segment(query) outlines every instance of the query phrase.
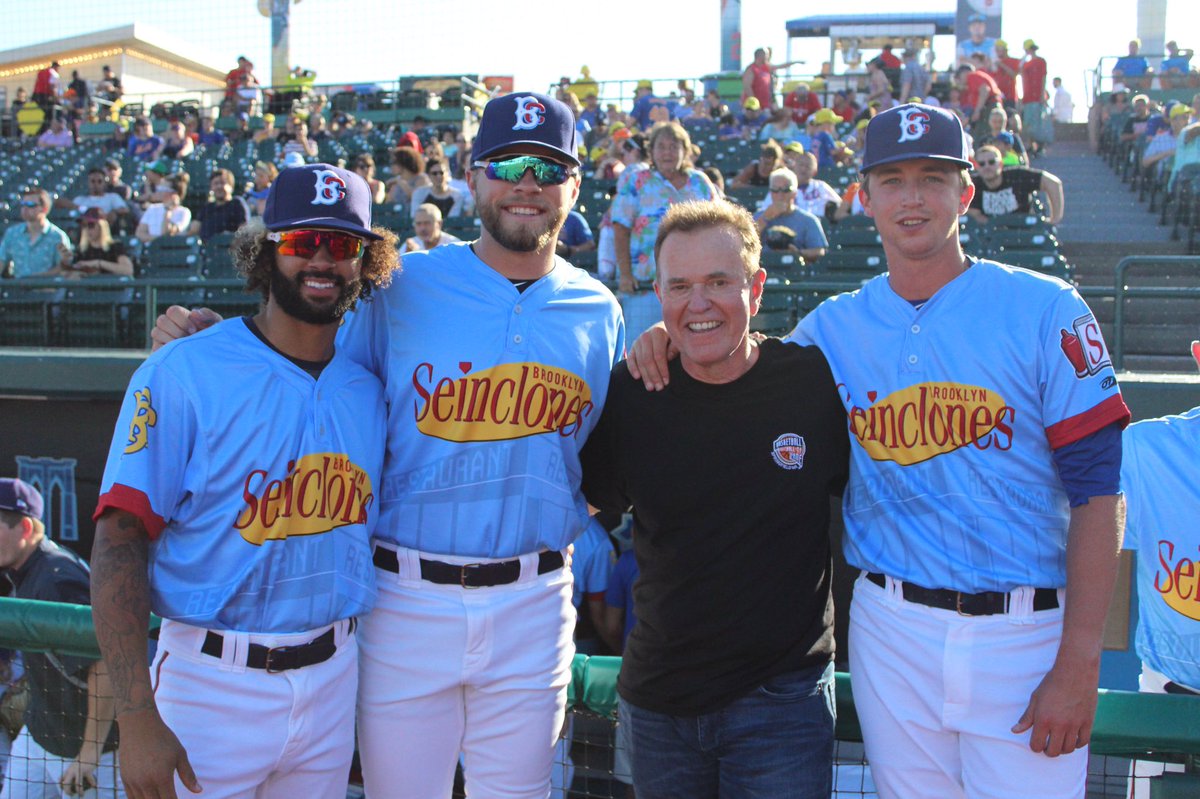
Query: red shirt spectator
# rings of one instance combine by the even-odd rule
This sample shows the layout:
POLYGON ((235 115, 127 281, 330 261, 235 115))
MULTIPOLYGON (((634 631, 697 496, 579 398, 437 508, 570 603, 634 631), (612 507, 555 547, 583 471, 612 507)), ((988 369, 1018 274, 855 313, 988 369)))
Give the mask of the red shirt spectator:
POLYGON ((813 114, 823 106, 815 93, 811 92, 808 84, 802 83, 784 97, 783 106, 790 109, 793 120, 800 125, 804 125, 809 115, 813 114))
POLYGON ((1037 48, 1035 44, 1028 52, 1028 58, 1021 67, 1020 73, 1022 77, 1022 103, 1030 104, 1045 103, 1046 87, 1047 65, 1045 60, 1036 54, 1037 48))
POLYGON ((993 78, 988 74, 979 70, 966 71, 964 67, 959 69, 965 73, 965 83, 962 87, 961 96, 961 104, 966 109, 974 109, 979 107, 981 94, 984 99, 984 104, 1001 102, 1003 95, 993 78))
POLYGON ((253 64, 243 56, 239 56, 237 60, 238 67, 228 72, 225 78, 226 92, 225 94, 226 98, 236 98, 237 93, 242 85, 242 79, 244 75, 252 75, 253 64))
POLYGON ((892 53, 893 47, 891 44, 885 44, 878 58, 885 69, 894 69, 899 70, 902 66, 902 60, 892 53))
POLYGON ((997 40, 995 44, 996 58, 993 69, 987 70, 1006 99, 1015 101, 1017 97, 1015 80, 1017 75, 1021 73, 1022 64, 1019 59, 1011 57, 1008 53, 1007 44, 1002 40, 997 40))

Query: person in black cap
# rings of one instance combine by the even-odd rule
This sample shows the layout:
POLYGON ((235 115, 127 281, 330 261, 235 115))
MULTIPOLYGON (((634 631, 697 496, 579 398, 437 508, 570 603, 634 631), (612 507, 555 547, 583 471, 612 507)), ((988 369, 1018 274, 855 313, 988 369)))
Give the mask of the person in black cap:
POLYGON ((156 352, 134 373, 118 419, 97 505, 93 595, 97 637, 111 673, 117 718, 127 745, 121 764, 124 783, 132 796, 172 797, 185 789, 217 796, 344 797, 354 743, 354 701, 357 683, 356 617, 372 608, 377 594, 368 541, 379 517, 384 446, 384 399, 380 382, 334 344, 344 314, 388 284, 399 263, 395 234, 371 226, 369 189, 359 175, 324 163, 285 169, 271 186, 262 219, 239 228, 231 248, 236 266, 264 302, 259 314, 218 324, 196 338, 156 352), (149 611, 163 617, 155 662, 147 669, 145 654, 149 611))
MULTIPOLYGON (((388 291, 346 321, 338 345, 383 378, 388 401, 387 448, 373 561, 380 584, 379 605, 362 623, 358 738, 367 795, 419 799, 450 795, 458 754, 463 753, 468 794, 544 799, 549 791, 555 739, 562 727, 573 652, 571 578, 562 553, 589 521, 580 486, 579 450, 601 411, 612 367, 624 350, 624 327, 616 300, 600 282, 555 255, 557 236, 579 192, 578 143, 574 118, 568 106, 544 94, 520 92, 492 99, 484 108, 467 179, 482 223, 478 240, 404 255, 404 273, 388 291)), ((158 323, 156 341, 176 337, 205 324, 210 314, 173 307, 158 323)))
MULTIPOLYGON (((124 796, 117 772, 115 752, 117 736, 113 720, 112 692, 103 661, 49 652, 22 652, 31 692, 22 730, 14 742, 0 797, 7 799, 29 796, 54 797, 79 794, 96 787, 106 796, 124 796)), ((79 604, 89 604, 89 573, 85 561, 45 537, 43 496, 31 485, 19 479, 0 478, 0 569, 10 584, 12 598, 79 604)))
MULTIPOLYGON (((862 169, 863 203, 877 225, 889 269, 854 292, 828 300, 803 319, 788 340, 820 347, 827 357, 847 411, 851 441, 851 471, 844 501, 846 561, 863 571, 855 584, 849 638, 855 702, 875 783, 882 797, 1028 796, 1079 797, 1085 792, 1088 744, 1096 705, 1102 630, 1116 572, 1123 514, 1119 486, 1122 428, 1129 419, 1096 318, 1072 286, 1051 277, 963 255, 957 222, 973 198, 966 138, 957 117, 940 108, 908 103, 880 113, 869 122, 862 169)), ((639 343, 631 355, 631 368, 655 387, 665 383, 654 347, 639 343)))

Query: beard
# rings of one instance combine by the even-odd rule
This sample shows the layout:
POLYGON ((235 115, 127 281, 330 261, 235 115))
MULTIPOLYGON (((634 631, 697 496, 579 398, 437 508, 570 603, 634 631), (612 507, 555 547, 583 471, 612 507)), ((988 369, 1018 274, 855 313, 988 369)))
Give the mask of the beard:
POLYGON ((483 227, 497 243, 506 249, 518 252, 535 252, 553 243, 565 219, 565 211, 560 207, 555 206, 546 209, 545 223, 541 230, 513 225, 506 228, 500 207, 494 203, 478 203, 477 210, 483 227))
POLYGON ((338 276, 324 273, 308 272, 301 272, 292 279, 285 277, 278 268, 272 270, 270 281, 270 295, 281 309, 288 315, 300 321, 311 324, 324 325, 338 323, 354 304, 361 292, 361 280, 356 280, 348 284, 338 276), (303 295, 303 280, 314 277, 333 281, 339 288, 339 294, 332 302, 319 305, 312 302, 303 295))

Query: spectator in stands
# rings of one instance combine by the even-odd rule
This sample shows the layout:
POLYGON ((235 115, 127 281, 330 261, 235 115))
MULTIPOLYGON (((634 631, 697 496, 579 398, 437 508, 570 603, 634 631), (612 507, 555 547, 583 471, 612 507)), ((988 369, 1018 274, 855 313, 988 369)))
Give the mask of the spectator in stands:
POLYGON ((363 177, 370 188, 372 203, 379 204, 384 202, 386 195, 386 188, 384 182, 375 177, 375 163, 373 157, 368 153, 361 153, 353 158, 351 165, 351 170, 363 177))
POLYGON ((96 95, 110 103, 115 103, 123 97, 123 85, 120 78, 116 76, 109 64, 102 67, 102 77, 100 82, 96 88, 96 95))
POLYGON ((449 185, 448 167, 442 160, 432 159, 426 163, 426 173, 431 185, 418 187, 413 190, 411 200, 412 214, 415 218, 417 208, 424 203, 432 203, 441 210, 444 218, 462 216, 466 205, 466 198, 461 191, 449 185))
POLYGON ((178 159, 187 158, 194 150, 194 144, 186 132, 185 126, 182 121, 175 119, 168 124, 160 157, 178 159))
POLYGON ((386 183, 386 203, 410 204, 413 191, 417 188, 430 185, 430 181, 425 172, 426 165, 423 155, 412 146, 402 146, 394 149, 392 153, 392 166, 393 176, 386 183))
MULTIPOLYGON (((900 99, 905 102, 909 102, 914 97, 927 98, 932 90, 933 79, 930 73, 920 61, 920 48, 908 47, 903 52, 903 59, 901 77, 900 99)), ((835 103, 834 112, 839 111, 835 103)))
POLYGON ((186 174, 177 174, 166 177, 162 182, 166 188, 162 202, 154 203, 147 208, 140 221, 136 231, 136 236, 142 243, 148 243, 162 236, 174 236, 184 234, 188 229, 191 219, 191 214, 188 208, 181 204, 182 197, 186 195, 186 174))
POLYGON ((252 206, 252 210, 256 216, 261 216, 263 212, 267 195, 271 186, 278 174, 278 170, 272 162, 260 161, 255 164, 254 171, 253 186, 247 193, 247 198, 252 206))
POLYGON ((880 61, 876 58, 867 62, 868 90, 867 100, 869 105, 878 103, 878 110, 886 110, 895 104, 894 93, 895 89, 889 80, 880 61))
MULTIPOLYGON (((800 140, 790 142, 782 147, 782 159, 783 165, 798 175, 800 170, 799 162, 802 156, 806 153, 805 146, 800 140)), ((801 138, 811 144, 811 138, 806 134, 801 138)))
POLYGON ((844 90, 839 90, 833 94, 833 103, 831 110, 838 116, 841 121, 848 122, 853 120, 859 109, 849 101, 849 93, 844 90))
POLYGON ((1182 103, 1177 103, 1168 111, 1169 127, 1156 134, 1147 145, 1142 155, 1141 166, 1145 175, 1150 178, 1169 163, 1167 159, 1173 158, 1182 137, 1183 130, 1189 125, 1191 117, 1190 107, 1182 103))
POLYGON ((783 153, 781 148, 777 142, 770 140, 761 145, 759 158, 751 162, 741 169, 730 184, 732 189, 740 189, 752 186, 768 186, 770 177, 773 172, 782 163, 783 153))
POLYGON ((117 224, 120 218, 129 214, 129 206, 118 194, 111 191, 105 169, 97 166, 90 169, 87 176, 88 194, 76 196, 73 200, 59 199, 55 206, 70 208, 82 214, 93 207, 103 214, 103 218, 111 225, 117 224))
MULTIPOLYGON (((1124 549, 1136 551, 1136 582, 1138 597, 1138 623, 1135 648, 1141 663, 1139 690, 1144 693, 1200 696, 1200 622, 1190 608, 1195 599, 1193 558, 1200 541, 1200 495, 1195 454, 1200 443, 1200 406, 1178 415, 1140 421, 1124 429, 1120 485, 1126 497, 1127 511, 1124 549)), ((1186 770, 1183 765, 1149 761, 1134 761, 1130 799, 1145 799, 1151 795, 1149 777, 1186 770)), ((1200 365, 1200 342, 1193 341, 1190 350, 1200 365)))
POLYGON ((236 100, 238 90, 243 84, 242 79, 244 75, 253 74, 253 64, 243 56, 238 56, 237 61, 237 67, 227 73, 225 77, 225 94, 227 98, 236 100))
POLYGON ((1151 103, 1148 96, 1144 94, 1137 94, 1131 99, 1132 111, 1125 121, 1119 136, 1121 142, 1132 143, 1146 135, 1146 130, 1152 115, 1151 103))
POLYGON ((823 256, 829 245, 818 217, 797 205, 797 176, 787 169, 777 169, 770 176, 769 203, 764 210, 753 216, 764 243, 773 250, 787 250, 799 253, 806 261, 813 261, 823 256), (776 228, 784 229, 777 233, 776 228))
MULTIPOLYGON (((802 153, 796 159, 793 171, 796 177, 796 195, 793 199, 795 205, 819 218, 824 218, 827 214, 829 203, 838 204, 841 199, 840 195, 826 182, 817 178, 818 164, 816 156, 811 153, 802 153)), ((775 179, 774 172, 771 177, 773 183, 775 179)))
MULTIPOLYGON (((73 796, 126 796, 117 770, 113 694, 104 661, 59 653, 24 651, 22 655, 30 692, 24 727, 15 740, 2 794, 7 798, 73 796)), ((43 497, 32 485, 16 479, 0 478, 0 569, 13 587, 12 598, 90 605, 89 566, 77 555, 51 541, 46 535, 43 497)))
MULTIPOLYGON (((292 126, 294 131, 282 146, 282 156, 294 152, 306 158, 316 158, 318 153, 318 144, 310 137, 307 123, 301 120, 294 120, 292 126)), ((374 164, 372 159, 372 169, 374 164)))
POLYGON ((759 130, 767 121, 768 117, 757 97, 750 97, 743 102, 741 115, 739 120, 742 130, 742 135, 748 139, 757 138, 759 130))
POLYGON ((1061 77, 1054 77, 1052 82, 1054 90, 1053 101, 1053 115, 1054 121, 1065 124, 1073 121, 1074 104, 1071 94, 1063 85, 1061 77))
POLYGON ((823 169, 832 167, 842 161, 852 158, 853 154, 846 149, 844 145, 836 140, 836 125, 842 120, 830 109, 823 108, 810 118, 813 124, 812 137, 812 145, 808 150, 817 156, 819 167, 823 169))
POLYGON ((67 127, 61 114, 55 114, 51 119, 49 127, 37 139, 37 147, 43 149, 59 149, 72 147, 75 143, 73 132, 67 127))
POLYGON ((993 79, 1003 96, 1003 105, 1006 110, 1014 110, 1017 105, 1016 77, 1020 74, 1023 65, 1022 60, 1010 55, 1005 40, 997 39, 994 44, 995 54, 991 67, 985 70, 993 79))
POLYGON ((460 241, 459 238, 442 230, 443 217, 440 208, 432 203, 424 203, 417 207, 416 212, 413 217, 413 223, 415 235, 405 240, 401 253, 417 252, 430 250, 460 241))
POLYGON ((271 140, 277 140, 281 132, 275 125, 276 118, 274 114, 270 113, 266 113, 262 115, 263 127, 254 133, 252 139, 255 144, 271 140))
POLYGON ((72 70, 72 78, 67 87, 64 97, 70 106, 78 112, 86 112, 90 106, 90 91, 86 80, 82 79, 77 70, 72 70))
POLYGON ((157 160, 162 153, 165 143, 163 139, 153 133, 150 119, 146 117, 138 117, 134 123, 133 132, 128 139, 127 150, 128 156, 139 161, 150 162, 157 160))
POLYGON ((1150 88, 1150 76, 1152 71, 1145 57, 1139 54, 1140 44, 1140 39, 1131 39, 1128 46, 1128 54, 1118 59, 1113 68, 1112 75, 1114 82, 1120 81, 1128 85, 1144 89, 1150 88))
POLYGON ((1181 50, 1176 41, 1172 40, 1166 43, 1167 57, 1163 59, 1160 65, 1160 84, 1163 89, 1183 88, 1188 85, 1191 68, 1190 62, 1194 52, 1189 48, 1181 50))
POLYGON ((984 15, 976 13, 968 17, 968 24, 969 38, 958 43, 957 50, 957 66, 968 65, 972 63, 971 58, 974 53, 983 53, 989 65, 995 57, 995 40, 986 36, 986 25, 987 19, 984 15))
POLYGON ((731 112, 727 112, 720 117, 718 127, 718 138, 725 141, 736 140, 741 140, 745 138, 744 130, 738 118, 731 112))
POLYGON ((995 82, 990 75, 967 63, 958 67, 955 74, 956 85, 960 92, 960 100, 961 108, 967 116, 973 133, 982 133, 986 127, 986 118, 984 110, 1002 102, 1003 96, 995 82))
POLYGON ((209 198, 205 205, 198 209, 187 229, 188 235, 198 235, 204 242, 221 232, 233 232, 250 219, 249 207, 243 198, 234 196, 235 178, 231 170, 220 168, 213 171, 209 179, 209 198))
POLYGON ((1025 56, 1020 69, 1022 80, 1021 109, 1022 131, 1029 142, 1030 149, 1034 155, 1044 154, 1047 145, 1054 141, 1054 131, 1047 105, 1048 94, 1046 90, 1047 62, 1038 54, 1039 46, 1031 39, 1026 39, 1023 44, 1025 56))
POLYGON ((589 251, 596 249, 596 243, 591 229, 583 215, 576 211, 570 211, 559 234, 556 246, 556 254, 568 260, 577 253, 589 251))
POLYGON ((20 216, 24 224, 11 224, 0 241, 0 275, 10 274, 17 278, 38 275, 56 266, 62 258, 61 247, 71 251, 71 243, 66 233, 46 219, 51 206, 50 195, 44 189, 34 188, 22 193, 20 201, 20 216))
POLYGON ((808 117, 821 108, 821 100, 811 89, 810 84, 801 81, 784 97, 783 106, 791 111, 792 120, 799 125, 804 125, 808 117))
POLYGON ((211 154, 215 154, 226 141, 226 137, 224 133, 216 128, 214 118, 206 113, 199 118, 199 130, 197 136, 197 143, 205 148, 211 154))
POLYGON ((1055 175, 1043 170, 1020 167, 1003 167, 1001 151, 991 145, 985 145, 976 151, 977 171, 971 174, 976 189, 967 214, 980 223, 986 224, 990 217, 1012 213, 1030 214, 1033 195, 1037 192, 1045 193, 1047 202, 1047 220, 1056 226, 1062 220, 1064 209, 1064 198, 1062 182, 1055 175))
POLYGON ((1179 175, 1186 166, 1193 164, 1200 163, 1200 122, 1193 122, 1188 125, 1180 132, 1167 189, 1173 192, 1176 188, 1176 181, 1179 175))
POLYGON ((65 258, 57 265, 46 273, 47 276, 58 276, 73 279, 96 275, 132 277, 134 272, 133 264, 122 243, 113 238, 110 227, 101 209, 94 207, 88 209, 82 218, 79 247, 72 258, 65 258))
POLYGON ((62 89, 58 69, 60 63, 55 60, 47 67, 43 68, 36 73, 31 100, 45 111, 47 116, 51 116, 55 107, 62 93, 62 89))
POLYGON ((105 190, 109 193, 115 194, 127 203, 133 198, 133 189, 122 181, 123 170, 120 161, 115 158, 109 158, 104 161, 103 168, 105 176, 105 190))
POLYGON ((638 81, 636 85, 634 102, 630 115, 639 129, 643 131, 648 131, 652 124, 650 113, 654 107, 666 107, 666 100, 657 97, 653 91, 653 83, 649 80, 644 79, 638 81))
POLYGON ((589 92, 584 99, 584 107, 580 114, 580 120, 586 122, 590 129, 595 129, 606 121, 605 114, 599 103, 598 98, 595 92, 589 92))
POLYGON ((716 198, 724 200, 728 199, 725 192, 725 187, 724 176, 720 169, 712 165, 702 167, 702 172, 708 177, 714 188, 716 193, 716 198))
POLYGON ((251 115, 256 115, 262 106, 263 98, 263 92, 253 73, 241 75, 239 86, 236 93, 235 108, 240 111, 244 111, 251 115))
POLYGON ((757 138, 762 141, 773 140, 779 142, 786 142, 798 139, 803 133, 803 129, 797 125, 793 118, 792 113, 789 109, 781 107, 774 110, 771 115, 770 121, 761 128, 757 138))
MULTIPOLYGON (((612 207, 613 236, 618 270, 619 294, 625 318, 627 340, 633 340, 641 332, 661 319, 661 308, 652 288, 657 273, 654 257, 654 245, 659 223, 671 205, 693 199, 708 200, 715 198, 715 189, 702 172, 693 168, 690 161, 691 141, 687 132, 678 122, 660 124, 651 132, 648 143, 651 156, 651 167, 632 174, 619 182, 612 207)), ((778 145, 767 143, 773 147, 774 164, 780 160, 778 145)))
POLYGON ((753 60, 744 70, 742 76, 742 101, 752 98, 757 99, 762 109, 773 111, 778 105, 775 99, 774 86, 777 71, 802 62, 803 61, 790 61, 777 64, 769 63, 770 54, 768 49, 759 47, 755 50, 753 60))
POLYGON ((308 130, 308 137, 319 145, 324 141, 331 138, 327 125, 325 117, 319 114, 311 114, 307 120, 308 130))
POLYGON ((141 191, 134 197, 134 202, 143 208, 153 203, 160 202, 167 189, 163 184, 164 179, 172 172, 170 161, 161 158, 151 163, 146 164, 143 170, 141 191))
POLYGON ((1029 159, 1022 138, 1008 129, 1008 114, 1003 106, 996 105, 992 107, 987 116, 988 130, 974 139, 976 148, 989 144, 994 144, 1000 140, 1001 134, 1008 134, 1003 143, 1016 155, 1012 161, 1013 165, 1027 164, 1029 159))

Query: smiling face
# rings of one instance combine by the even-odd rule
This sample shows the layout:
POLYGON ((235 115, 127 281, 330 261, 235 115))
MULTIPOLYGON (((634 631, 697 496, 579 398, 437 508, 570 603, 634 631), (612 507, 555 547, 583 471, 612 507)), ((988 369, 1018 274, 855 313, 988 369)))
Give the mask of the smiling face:
POLYGON ((758 269, 752 277, 747 277, 741 241, 736 233, 726 225, 695 230, 671 232, 663 242, 657 257, 657 279, 654 287, 662 304, 663 319, 672 342, 679 347, 681 364, 692 377, 703 382, 722 383, 736 379, 748 369, 750 353, 749 320, 758 310, 766 273, 758 269))
POLYGON ((974 194, 974 184, 961 178, 961 168, 951 162, 929 159, 913 159, 882 165, 870 171, 862 198, 867 215, 874 218, 891 268, 895 264, 914 264, 961 265, 962 253, 958 237, 957 219, 965 212, 974 194))
MULTIPOLYGON (((484 235, 512 252, 537 252, 553 246, 560 229, 579 192, 579 175, 571 175, 564 184, 539 185, 530 169, 515 183, 487 177, 483 168, 473 168, 469 173, 468 184, 474 197, 484 235)), ((530 155, 552 160, 573 168, 555 151, 536 145, 517 145, 490 156, 486 161, 501 161, 508 157, 530 155)))
POLYGON ((271 273, 269 303, 277 306, 290 317, 311 324, 325 325, 338 322, 351 307, 361 291, 361 255, 350 259, 336 260, 331 256, 327 245, 322 244, 310 258, 275 253, 275 268, 271 273))

